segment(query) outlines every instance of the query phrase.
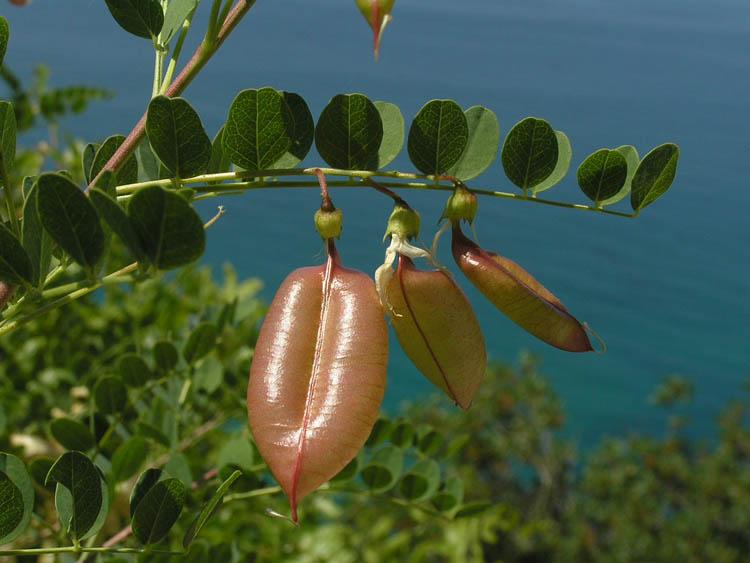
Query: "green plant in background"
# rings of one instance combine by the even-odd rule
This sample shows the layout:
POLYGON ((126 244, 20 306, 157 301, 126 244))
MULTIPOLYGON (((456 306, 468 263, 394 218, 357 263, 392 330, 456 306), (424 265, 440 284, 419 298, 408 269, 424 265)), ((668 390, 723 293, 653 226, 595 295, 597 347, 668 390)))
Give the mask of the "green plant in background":
MULTIPOLYGON (((127 290, 108 286, 100 299, 86 298, 32 322, 2 341, 0 448, 19 459, 5 458, 3 472, 19 493, 14 494, 18 527, 31 518, 23 534, 16 538, 11 549, 64 545, 65 531, 55 514, 56 484, 44 482, 52 464, 71 447, 80 449, 104 472, 110 514, 96 535, 81 544, 115 550, 139 550, 159 532, 152 520, 139 521, 137 536, 127 527, 154 483, 164 483, 150 498, 172 498, 182 509, 170 532, 153 550, 181 552, 187 538, 190 560, 325 561, 530 561, 673 561, 676 552, 688 561, 742 562, 748 544, 750 435, 746 426, 747 397, 727 407, 720 420, 718 441, 709 448, 687 439, 682 426, 670 426, 663 439, 635 437, 607 441, 580 459, 572 443, 558 436, 565 423, 564 410, 532 357, 523 357, 518 367, 493 366, 470 411, 458 412, 441 397, 402 409, 395 417, 380 417, 363 450, 344 471, 307 502, 301 527, 271 516, 284 510, 284 500, 246 431, 242 391, 264 307, 257 300, 258 281, 238 282, 230 268, 217 285, 208 270, 187 268, 173 280, 152 279, 127 290), (27 472, 31 480, 33 506, 29 502, 27 472), (206 521, 213 502, 221 508, 206 521), (227 480, 232 489, 218 491, 227 480)), ((668 409, 677 409, 687 383, 672 377, 655 394, 668 409)))
MULTIPOLYGON (((241 91, 228 109, 226 122, 211 141, 191 103, 180 96, 255 3, 250 0, 212 0, 204 38, 180 72, 177 67, 200 0, 105 0, 119 27, 154 44, 153 98, 132 132, 91 143, 59 138, 58 119, 111 95, 94 87, 49 88, 43 68, 28 89, 4 66, 2 72, 13 102, 0 102, 0 183, 3 187, 5 221, 0 227, 0 332, 4 353, 0 435, 6 443, 0 467, 0 543, 14 543, 3 555, 74 554, 83 559, 111 553, 215 558, 214 546, 231 543, 235 558, 251 552, 264 561, 285 549, 300 560, 348 560, 413 557, 479 560, 522 521, 529 553, 544 546, 548 504, 570 474, 571 455, 551 432, 562 416, 541 382, 541 421, 529 428, 512 428, 502 439, 534 439, 534 443, 493 452, 499 458, 533 456, 543 485, 528 525, 514 506, 485 486, 483 474, 467 471, 464 455, 482 443, 444 411, 407 412, 403 419, 378 418, 388 352, 382 313, 388 313, 404 349, 419 369, 462 408, 484 400, 479 384, 486 370, 483 338, 468 301, 433 253, 442 231, 452 228, 454 256, 461 270, 499 310, 543 341, 568 351, 591 351, 588 332, 557 298, 516 263, 478 247, 460 229, 477 215, 477 194, 633 218, 667 191, 675 178, 680 149, 671 142, 654 148, 642 160, 633 146, 597 150, 578 167, 578 183, 593 205, 567 203, 537 197, 564 179, 573 160, 570 140, 542 119, 528 117, 511 128, 500 148, 500 125, 494 111, 479 105, 465 110, 449 99, 428 101, 407 129, 399 107, 358 94, 336 94, 316 121, 301 95, 268 87, 241 91), (255 299, 257 282, 239 283, 228 269, 223 287, 213 283, 207 270, 184 269, 171 278, 163 272, 189 266, 204 253, 207 230, 224 212, 203 223, 192 203, 252 189, 320 188, 323 201, 315 223, 329 253, 325 265, 292 273, 272 304, 263 331, 257 328, 265 310, 255 299), (334 207, 328 188, 370 188, 395 200, 387 232, 391 241, 376 280, 342 267, 334 242, 341 234, 342 211, 334 207), (394 189, 448 191, 443 225, 430 251, 411 244, 419 231, 419 216, 394 189), (288 495, 296 523, 298 501, 316 488, 322 493, 306 502, 306 521, 298 535, 262 512, 281 517, 281 489, 288 495), (498 155, 505 174, 520 194, 466 185, 491 167, 498 155), (50 140, 16 153, 16 133, 45 123, 50 140), (364 548, 367 538, 344 537, 341 521, 366 523, 379 545, 373 552, 364 548), (385 171, 405 146, 415 171, 385 171), (248 404, 253 439, 246 434, 242 392, 252 362, 248 404), (301 166, 313 144, 327 166, 301 166), (310 548, 307 524, 331 540, 310 548), (425 257, 438 270, 422 273, 411 260, 425 257), (258 509, 243 519, 234 515, 239 501, 258 509), (632 213, 608 208, 629 195, 632 213), (367 375, 358 386, 342 387, 358 371, 367 375), (373 501, 387 506, 363 511, 373 501), (182 543, 169 530, 180 527, 182 543), (211 525, 215 511, 223 526, 211 525)), ((394 2, 356 2, 373 30, 376 57, 394 2)), ((510 558, 524 547, 515 535, 496 552, 510 558)), ((0 64, 11 34, 0 16, 0 64)))

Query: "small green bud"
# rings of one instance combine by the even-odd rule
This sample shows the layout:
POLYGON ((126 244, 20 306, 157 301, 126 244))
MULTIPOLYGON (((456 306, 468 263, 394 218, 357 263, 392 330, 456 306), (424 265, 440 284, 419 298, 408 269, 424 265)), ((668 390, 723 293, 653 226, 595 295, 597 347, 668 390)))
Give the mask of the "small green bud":
POLYGON ((441 218, 445 218, 454 223, 456 222, 465 221, 471 224, 476 216, 478 204, 476 195, 463 186, 458 186, 448 200, 445 207, 441 218))
POLYGON ((385 237, 396 235, 403 240, 407 240, 415 238, 419 235, 420 225, 420 216, 416 211, 401 203, 396 203, 388 221, 385 237))
POLYGON ((339 238, 342 232, 343 220, 343 212, 339 209, 321 209, 316 212, 314 217, 315 227, 317 231, 324 240, 339 238))

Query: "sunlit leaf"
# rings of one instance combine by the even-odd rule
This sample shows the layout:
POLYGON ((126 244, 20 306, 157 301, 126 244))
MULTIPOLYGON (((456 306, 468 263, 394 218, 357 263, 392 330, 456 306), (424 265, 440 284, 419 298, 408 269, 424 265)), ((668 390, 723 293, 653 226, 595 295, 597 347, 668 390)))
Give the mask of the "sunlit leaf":
POLYGON ((224 126, 222 126, 217 133, 212 142, 211 155, 206 172, 209 174, 214 174, 228 172, 231 168, 231 162, 223 147, 223 140, 224 126))
POLYGON ((402 114, 399 108, 394 104, 383 101, 375 101, 374 104, 380 115, 383 126, 383 137, 378 152, 378 169, 382 169, 393 161, 398 155, 403 147, 405 135, 405 122, 402 114))
POLYGON ((138 167, 138 182, 143 182, 167 178, 169 177, 169 173, 163 166, 155 155, 147 138, 145 138, 136 146, 135 154, 138 167))
POLYGON ((42 174, 37 181, 38 189, 38 209, 42 225, 54 241, 58 244, 79 264, 91 273, 103 255, 105 247, 105 236, 95 209, 90 201, 74 183, 61 174, 42 174))
POLYGON ((532 188, 531 193, 536 195, 553 187, 563 180, 569 170, 573 154, 572 147, 569 139, 566 134, 560 131, 554 131, 558 144, 558 155, 557 162, 551 174, 544 180, 532 188))
POLYGON ((604 148, 597 151, 588 156, 580 165, 577 172, 577 180, 581 189, 595 204, 612 197, 622 190, 627 178, 628 166, 625 157, 618 151, 604 148))
POLYGON ((184 98, 169 98, 165 96, 158 96, 152 99, 148 107, 146 130, 153 151, 169 171, 178 178, 187 178, 200 175, 206 171, 211 155, 211 142, 204 129, 199 116, 184 98))
POLYGON ((294 125, 294 132, 292 136, 290 147, 282 157, 273 164, 273 168, 279 169, 284 168, 291 168, 298 165, 307 155, 312 145, 315 127, 313 117, 305 100, 299 94, 287 92, 282 92, 285 101, 290 109, 294 125))
POLYGON ((189 14, 197 7, 199 0, 170 0, 164 15, 164 20, 160 38, 163 45, 167 45, 171 40, 179 31, 182 27, 189 14))
POLYGON ((315 144, 322 158, 332 167, 347 169, 375 170, 378 166, 378 153, 383 137, 383 125, 377 107, 363 94, 340 94, 333 97, 321 113, 315 131, 315 144))
POLYGON ((675 179, 680 152, 679 147, 674 144, 668 143, 656 147, 642 159, 632 180, 631 189, 631 206, 635 211, 639 211, 654 202, 670 188, 675 179))
MULTIPOLYGON (((91 180, 95 179, 125 140, 125 137, 121 135, 114 135, 107 138, 99 147, 94 157, 89 174, 91 180)), ((135 155, 132 154, 121 164, 115 175, 117 185, 134 183, 138 181, 138 163, 135 155)))
POLYGON ((281 93, 272 88, 263 88, 258 90, 252 89, 241 91, 232 102, 224 129, 223 140, 224 151, 231 162, 247 170, 269 169, 292 147, 294 131, 294 121, 292 112, 281 93))
POLYGON ((145 256, 141 243, 127 214, 117 201, 98 187, 92 189, 89 193, 90 200, 96 209, 98 213, 104 220, 109 227, 119 238, 137 261, 142 261, 145 256))
POLYGON ((187 488, 180 480, 173 478, 158 482, 151 487, 137 504, 131 523, 133 533, 142 544, 149 545, 161 541, 168 533, 179 517, 187 497, 187 488))
POLYGON ((0 508, 3 508, 0 512, 0 545, 10 542, 22 532, 21 525, 24 519, 24 506, 23 497, 20 490, 4 472, 0 471, 0 508))
POLYGON ((408 143, 408 151, 410 159, 417 169, 426 174, 435 175, 444 174, 455 164, 459 161, 469 141, 469 130, 466 116, 457 103, 451 100, 432 100, 422 107, 414 119, 409 130, 408 143))
POLYGON ((631 191, 632 180, 640 162, 640 158, 637 150, 634 146, 628 145, 624 145, 614 149, 618 152, 623 155, 627 163, 627 176, 624 184, 618 193, 611 197, 601 201, 599 205, 603 206, 612 205, 620 201, 629 195, 631 191))
POLYGON ((141 474, 131 492, 129 504, 129 509, 131 517, 132 518, 140 502, 148 492, 156 483, 160 481, 163 475, 163 471, 158 468, 149 468, 141 474))
POLYGON ((125 30, 134 35, 144 38, 155 38, 160 32, 164 23, 164 13, 159 0, 105 0, 110 12, 117 23, 125 30))
POLYGON ((464 112, 467 120, 468 128, 468 142, 460 158, 446 173, 463 181, 474 178, 484 172, 490 166, 497 156, 500 142, 500 129, 499 122, 494 112, 482 106, 473 106, 464 112))
POLYGON ((559 149, 558 139, 554 131, 546 121, 529 116, 514 126, 506 137, 502 151, 502 164, 507 177, 517 186, 525 192, 539 185, 552 175, 558 163, 559 149))
POLYGON ((64 531, 74 539, 83 540, 94 526, 99 518, 100 510, 105 504, 105 496, 103 491, 101 474, 94 464, 82 453, 73 451, 63 454, 54 464, 47 475, 46 483, 57 482, 56 505, 64 531))
POLYGON ((88 143, 84 148, 82 155, 82 166, 86 183, 89 184, 92 178, 91 176, 91 172, 96 153, 101 146, 97 143, 88 143))
POLYGON ((130 200, 128 211, 133 226, 150 261, 159 269, 172 269, 192 262, 202 255, 205 248, 205 234, 201 219, 191 206, 179 195, 156 186, 139 189, 130 200))
POLYGON ((235 471, 220 485, 216 492, 211 498, 208 503, 204 505, 196 519, 187 531, 183 539, 183 547, 188 548, 214 513, 219 508, 224 496, 228 491, 232 484, 242 475, 242 471, 235 471))
POLYGON ((34 503, 34 488, 28 472, 22 461, 13 455, 5 453, 0 453, 0 545, 9 544, 24 532, 28 525, 32 515, 34 503))

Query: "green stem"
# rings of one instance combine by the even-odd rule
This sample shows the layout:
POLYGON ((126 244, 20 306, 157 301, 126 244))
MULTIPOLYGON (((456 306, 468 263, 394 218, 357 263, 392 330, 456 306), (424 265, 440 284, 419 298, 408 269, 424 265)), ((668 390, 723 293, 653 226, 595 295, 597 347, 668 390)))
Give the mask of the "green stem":
POLYGON ((226 495, 223 500, 224 503, 251 498, 277 494, 283 491, 280 486, 272 486, 268 487, 240 493, 235 493, 230 495, 226 495))
MULTIPOLYGON (((26 292, 17 302, 5 309, 2 316, 6 319, 12 318, 20 309, 29 298, 30 294, 26 292)), ((43 289, 65 272, 65 267, 62 265, 58 265, 48 274, 42 286, 43 289)))
POLYGON ((205 38, 205 43, 210 44, 216 40, 216 31, 220 25, 219 18, 219 14, 223 0, 213 0, 206 33, 205 38))
POLYGON ((223 25, 223 24, 226 20, 229 14, 229 12, 232 6, 233 0, 225 0, 225 4, 223 8, 219 17, 219 25, 223 25))
MULTIPOLYGON (((61 298, 49 302, 19 318, 0 324, 0 336, 4 335, 37 318, 52 310, 84 296, 107 284, 128 282, 134 279, 129 275, 140 267, 138 262, 134 262, 95 281, 83 280, 41 292, 42 298, 52 298, 63 293, 61 298)), ((218 211, 214 217, 204 224, 204 229, 210 228, 224 213, 224 208, 220 205, 218 211)))
MULTIPOLYGON (((64 547, 44 548, 33 548, 9 550, 0 550, 0 557, 11 556, 36 555, 71 553, 106 553, 135 554, 146 553, 147 549, 143 548, 109 547, 89 547, 68 546, 64 547)), ((185 552, 162 550, 148 549, 148 553, 179 556, 184 554, 185 552)))
MULTIPOLYGON (((166 90, 164 94, 170 98, 179 95, 193 80, 217 51, 255 3, 255 0, 237 0, 230 11, 217 35, 216 40, 213 44, 207 45, 205 41, 200 44, 191 58, 182 70, 166 90)), ((124 141, 95 178, 92 179, 86 191, 95 184, 106 171, 116 171, 133 152, 145 134, 146 114, 144 113, 141 118, 124 141)))
MULTIPOLYGON (((62 286, 72 288, 71 292, 55 300, 45 304, 37 309, 19 318, 0 325, 0 336, 4 335, 33 320, 65 304, 80 298, 94 291, 107 283, 112 283, 116 278, 119 283, 119 278, 134 271, 138 268, 138 263, 136 262, 106 276, 100 280, 95 282, 84 281, 62 286)), ((58 293, 57 288, 47 291, 58 293)), ((43 292, 42 296, 49 296, 49 292, 43 292)))
POLYGON ((190 28, 195 12, 194 8, 189 14, 184 22, 171 56, 159 93, 161 95, 165 94, 167 89, 172 82, 178 61, 180 57, 185 40, 190 28))
POLYGON ((156 43, 154 46, 155 55, 153 79, 152 92, 152 98, 157 96, 159 94, 162 85, 161 80, 163 69, 164 54, 162 49, 156 43))
MULTIPOLYGON (((256 181, 251 179, 302 176, 315 176, 317 168, 303 168, 232 172, 213 174, 207 174, 180 180, 181 184, 191 186, 205 195, 202 199, 221 195, 221 193, 270 188, 300 188, 319 187, 318 182, 268 181, 256 181), (240 180, 232 183, 220 183, 240 180)), ((423 180, 423 182, 379 182, 387 188, 453 191, 454 185, 440 184, 440 181, 447 182, 447 178, 394 171, 377 171, 347 170, 332 168, 319 168, 325 175, 343 177, 350 180, 328 183, 332 187, 369 187, 361 181, 373 178, 385 178, 397 180, 423 180)), ((484 188, 471 188, 472 192, 479 195, 530 202, 538 204, 579 210, 629 218, 637 217, 637 213, 628 213, 582 204, 575 204, 484 188)), ((145 186, 157 186, 171 188, 173 179, 164 179, 117 186, 118 197, 126 196, 145 186)))

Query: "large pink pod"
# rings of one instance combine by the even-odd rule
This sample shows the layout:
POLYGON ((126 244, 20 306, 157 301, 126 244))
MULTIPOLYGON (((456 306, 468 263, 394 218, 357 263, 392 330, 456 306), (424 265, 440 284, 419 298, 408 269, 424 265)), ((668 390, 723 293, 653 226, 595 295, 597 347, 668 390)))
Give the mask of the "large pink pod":
POLYGON ((273 300, 259 335, 251 368, 247 396, 249 423, 259 451, 289 499, 293 518, 297 522, 297 507, 302 498, 332 478, 354 458, 367 439, 376 421, 385 390, 388 346, 387 329, 383 313, 373 281, 363 273, 342 267, 331 244, 332 254, 323 266, 297 269, 286 278, 273 300))
POLYGON ((587 352, 593 350, 585 328, 566 308, 558 299, 519 265, 508 259, 484 250, 467 238, 456 223, 453 228, 452 250, 455 261, 466 276, 499 310, 528 332, 547 343, 560 349, 572 352, 587 352))
POLYGON ((401 346, 415 366, 434 384, 445 392, 456 404, 465 409, 469 408, 486 371, 487 360, 485 344, 481 329, 471 306, 464 294, 451 277, 443 271, 426 271, 417 269, 409 258, 399 255, 397 271, 388 284, 387 294, 388 304, 391 308, 391 321, 401 346))

